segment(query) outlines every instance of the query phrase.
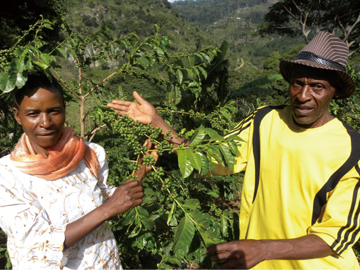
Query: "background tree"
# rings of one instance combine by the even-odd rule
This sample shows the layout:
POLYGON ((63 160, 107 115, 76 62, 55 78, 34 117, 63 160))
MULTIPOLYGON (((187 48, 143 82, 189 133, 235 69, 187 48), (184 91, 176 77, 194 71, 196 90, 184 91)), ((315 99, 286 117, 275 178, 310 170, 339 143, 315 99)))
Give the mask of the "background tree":
MULTIPOLYGON (((23 31, 28 30, 30 25, 32 25, 39 19, 41 14, 46 19, 50 20, 55 31, 45 30, 42 36, 44 42, 50 45, 55 43, 61 39, 61 32, 60 27, 61 23, 60 16, 66 12, 66 1, 58 0, 15 0, 13 1, 2 1, 0 11, 0 49, 8 48, 14 45, 17 40, 17 36, 21 35, 23 31)), ((21 41, 25 43, 34 39, 34 32, 26 36, 27 37, 21 41)))
POLYGON ((360 2, 352 0, 285 0, 278 2, 271 6, 269 11, 264 17, 264 23, 259 26, 259 32, 263 35, 272 34, 296 36, 300 35, 304 37, 306 44, 320 30, 328 31, 340 36, 343 40, 353 52, 359 50, 360 32, 360 27, 358 27, 360 22, 360 2))

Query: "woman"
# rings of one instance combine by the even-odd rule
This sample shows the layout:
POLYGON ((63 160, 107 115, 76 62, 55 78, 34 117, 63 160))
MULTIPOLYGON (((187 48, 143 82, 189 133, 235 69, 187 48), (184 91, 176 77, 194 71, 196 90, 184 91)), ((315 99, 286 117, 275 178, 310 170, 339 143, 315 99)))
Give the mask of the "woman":
POLYGON ((117 189, 107 184, 108 168, 104 149, 97 144, 85 142, 70 128, 64 128, 65 114, 65 106, 61 88, 54 78, 51 83, 43 73, 31 72, 26 85, 13 96, 15 103, 13 110, 16 120, 23 127, 24 133, 11 154, 0 159, 0 225, 8 237, 7 247, 14 269, 121 269, 116 242, 106 220, 116 215, 122 214, 141 203, 143 195, 141 180, 150 169, 143 166, 135 173, 138 177, 138 181, 127 181, 117 189))

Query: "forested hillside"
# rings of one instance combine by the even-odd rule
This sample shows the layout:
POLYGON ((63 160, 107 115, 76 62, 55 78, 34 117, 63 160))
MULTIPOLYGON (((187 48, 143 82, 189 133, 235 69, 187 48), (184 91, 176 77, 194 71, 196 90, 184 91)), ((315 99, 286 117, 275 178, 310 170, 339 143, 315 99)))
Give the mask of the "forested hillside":
MULTIPOLYGON (((201 0, 193 1, 177 1, 173 3, 174 7, 181 12, 187 21, 196 23, 203 26, 216 22, 220 19, 224 18, 240 9, 244 8, 248 8, 269 2, 274 2, 274 0, 256 0, 252 1, 246 0, 201 0)), ((250 15, 249 20, 253 19, 253 23, 254 22, 261 20, 261 14, 255 13, 250 15)))
POLYGON ((77 31, 85 35, 93 33, 99 28, 103 28, 108 30, 112 37, 120 37, 130 33, 135 33, 140 36, 145 37, 157 33, 155 23, 159 28, 158 34, 167 35, 171 41, 170 49, 178 51, 185 51, 194 50, 202 44, 208 45, 212 43, 210 35, 200 30, 198 26, 188 23, 170 3, 165 0, 149 0, 145 1, 139 0, 118 0, 88 1, 77 0, 69 2, 69 13, 66 17, 71 23, 72 27, 77 31))

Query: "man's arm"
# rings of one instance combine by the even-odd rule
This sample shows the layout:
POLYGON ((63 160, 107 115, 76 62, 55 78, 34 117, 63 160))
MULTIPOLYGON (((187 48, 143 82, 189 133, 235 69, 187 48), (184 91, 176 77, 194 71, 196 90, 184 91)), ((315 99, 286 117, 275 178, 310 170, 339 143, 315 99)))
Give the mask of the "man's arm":
POLYGON ((217 265, 217 268, 226 269, 249 269, 266 260, 274 260, 278 259, 285 260, 295 260, 319 258, 328 256, 334 253, 332 249, 319 237, 315 235, 310 234, 299 238, 284 240, 242 240, 214 245, 206 249, 206 253, 210 254, 215 253, 211 256, 211 260, 215 262, 227 260, 226 261, 217 265))
POLYGON ((180 137, 176 138, 178 134, 175 130, 168 125, 166 123, 158 114, 156 110, 149 102, 144 99, 134 90, 133 95, 135 99, 138 103, 126 101, 118 100, 113 100, 112 103, 107 104, 107 106, 115 110, 118 115, 126 115, 131 118, 135 121, 139 121, 143 124, 151 124, 155 128, 160 127, 164 135, 170 131, 170 138, 164 138, 173 144, 174 148, 178 147, 181 143, 185 143, 188 141, 185 139, 180 137))

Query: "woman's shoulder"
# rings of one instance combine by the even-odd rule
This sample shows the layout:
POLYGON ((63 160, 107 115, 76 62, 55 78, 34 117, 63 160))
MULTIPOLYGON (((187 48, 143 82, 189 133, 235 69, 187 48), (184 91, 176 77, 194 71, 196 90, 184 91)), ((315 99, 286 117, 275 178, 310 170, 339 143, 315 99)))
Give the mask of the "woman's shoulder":
POLYGON ((3 156, 5 157, 0 158, 0 184, 4 185, 8 182, 11 183, 9 182, 13 183, 14 180, 17 179, 18 173, 19 175, 19 170, 15 167, 11 159, 10 160, 10 155, 3 156))
MULTIPOLYGON (((0 166, 3 167, 7 167, 12 165, 12 162, 10 158, 10 154, 7 155, 0 158, 0 166)), ((1 172, 1 168, 0 170, 1 172)))
POLYGON ((99 161, 102 161, 100 160, 106 159, 106 154, 105 150, 101 145, 91 142, 84 141, 85 145, 89 146, 95 153, 99 161))

